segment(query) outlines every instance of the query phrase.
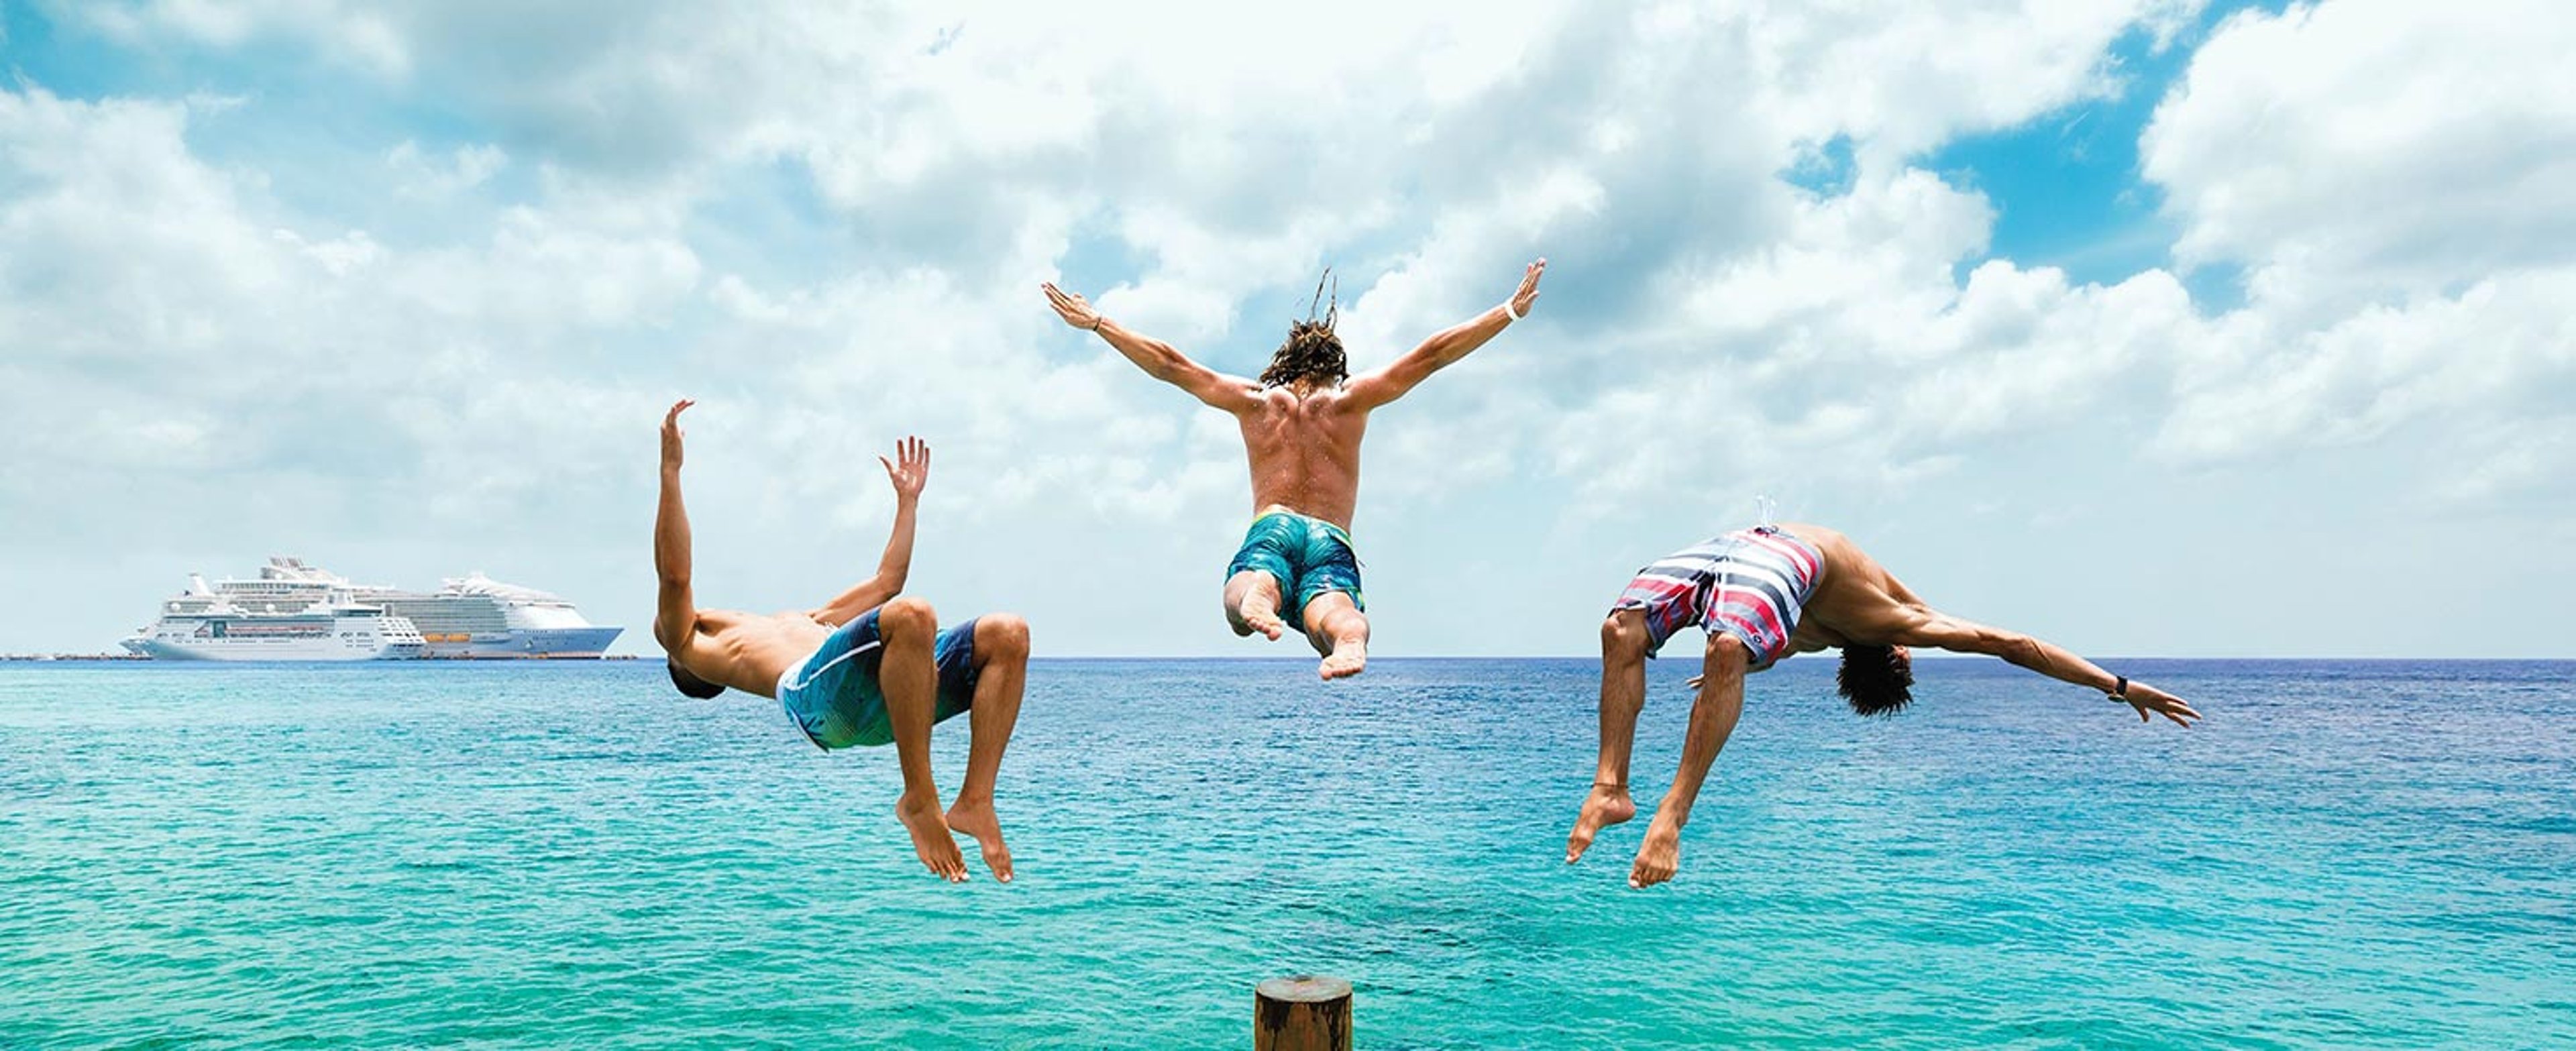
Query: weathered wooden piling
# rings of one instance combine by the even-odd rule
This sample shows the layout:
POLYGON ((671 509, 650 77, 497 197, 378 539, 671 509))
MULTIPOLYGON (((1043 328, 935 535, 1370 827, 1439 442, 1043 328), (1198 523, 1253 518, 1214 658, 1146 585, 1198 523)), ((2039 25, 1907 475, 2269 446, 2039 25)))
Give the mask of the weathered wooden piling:
POLYGON ((1257 986, 1254 1031, 1254 1051, 1349 1051, 1352 1047, 1352 986, 1348 981, 1332 977, 1301 975, 1263 981, 1257 986))

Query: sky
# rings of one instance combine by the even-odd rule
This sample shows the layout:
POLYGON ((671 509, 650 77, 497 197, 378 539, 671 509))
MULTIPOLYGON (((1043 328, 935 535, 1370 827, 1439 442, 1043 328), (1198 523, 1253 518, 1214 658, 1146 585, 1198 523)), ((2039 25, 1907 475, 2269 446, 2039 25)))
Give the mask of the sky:
POLYGON ((108 651, 193 573, 248 576, 270 554, 296 554, 362 581, 423 587, 473 570, 564 595, 650 653, 656 425, 673 399, 690 396, 688 477, 701 602, 756 611, 813 607, 874 567, 894 505, 875 455, 916 433, 935 450, 911 587, 951 618, 1006 608, 1028 616, 1040 655, 1299 655, 1225 630, 1218 588, 1253 507, 1232 421, 1148 377, 1050 312, 1037 286, 1054 280, 1221 371, 1256 374, 1329 264, 1354 369, 1372 368, 1509 295, 1529 259, 1550 260, 1533 316, 1372 418, 1355 529, 1380 656, 1596 653, 1599 617, 1639 565, 1761 515, 1840 528, 1938 607, 2103 656, 2572 656, 2564 604, 2576 575, 2576 63, 2576 10, 2553 2, 2066 0, 1915 2, 1080 4, 343 3, 338 0, 0 0, 0 582, 0 651, 108 651))

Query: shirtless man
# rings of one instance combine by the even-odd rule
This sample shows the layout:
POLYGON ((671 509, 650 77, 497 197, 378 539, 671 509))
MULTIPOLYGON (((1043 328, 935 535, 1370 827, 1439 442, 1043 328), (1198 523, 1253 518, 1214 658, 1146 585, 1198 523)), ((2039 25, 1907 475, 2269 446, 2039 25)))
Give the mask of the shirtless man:
POLYGON ((928 446, 914 437, 899 444, 896 463, 881 458, 898 497, 893 532, 875 575, 814 610, 763 615, 696 608, 692 589, 690 532, 679 485, 684 443, 677 417, 695 402, 682 399, 670 409, 661 428, 661 480, 655 534, 659 596, 654 628, 675 687, 692 698, 712 698, 727 687, 778 699, 806 737, 824 749, 894 743, 904 786, 895 809, 925 867, 948 881, 963 882, 968 874, 951 830, 974 836, 994 877, 1008 883, 1013 867, 992 802, 997 771, 1021 704, 1029 642, 1026 623, 1014 614, 990 614, 941 631, 928 602, 902 595, 914 542, 917 501, 928 474, 928 446), (942 814, 929 753, 932 724, 971 711, 968 768, 954 804, 942 814))
POLYGON ((1095 332, 1140 369, 1237 418, 1249 462, 1256 517, 1229 568, 1223 595, 1227 623, 1242 637, 1258 632, 1274 642, 1293 624, 1322 656, 1320 675, 1327 680, 1360 674, 1365 664, 1369 628, 1350 528, 1356 502, 1360 448, 1370 411, 1397 400, 1433 373, 1461 359, 1529 312, 1546 264, 1542 258, 1528 265, 1518 289, 1506 302, 1431 337, 1383 369, 1347 379, 1346 359, 1331 316, 1293 323, 1287 339, 1257 381, 1213 372, 1160 341, 1138 334, 1102 316, 1079 295, 1042 285, 1053 308, 1070 326, 1095 332))
POLYGON ((1643 888, 1671 879, 1678 867, 1679 839, 1700 786, 1740 715, 1745 677, 1790 654, 1841 648, 1840 692, 1859 715, 1892 715, 1911 701, 1910 646, 1995 656, 2056 679, 2098 691, 2133 708, 2144 722, 2159 714, 2186 728, 2202 715, 2175 696, 2106 671, 2080 656, 2025 634, 1970 622, 1935 611, 1843 535, 1820 526, 1789 524, 1741 530, 1700 544, 1649 565, 1629 584, 1602 625, 1603 674, 1600 698, 1600 750, 1596 779, 1567 844, 1566 862, 1577 861, 1602 827, 1634 817, 1627 781, 1633 735, 1645 693, 1644 661, 1683 625, 1701 625, 1708 635, 1702 675, 1689 681, 1698 689, 1677 774, 1656 813, 1631 869, 1630 886, 1643 888))

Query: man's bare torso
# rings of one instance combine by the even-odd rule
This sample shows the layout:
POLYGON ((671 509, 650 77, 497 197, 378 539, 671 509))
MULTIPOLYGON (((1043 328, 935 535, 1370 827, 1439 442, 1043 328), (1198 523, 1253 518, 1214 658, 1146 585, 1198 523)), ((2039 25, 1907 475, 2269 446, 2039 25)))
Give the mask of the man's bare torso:
POLYGON ((699 610, 694 631, 676 660, 693 675, 712 683, 763 696, 774 696, 778 678, 793 664, 811 656, 836 628, 814 621, 809 613, 793 612, 764 615, 725 610, 699 610))
POLYGON ((1354 516, 1361 444, 1368 414, 1352 403, 1346 391, 1338 387, 1314 389, 1300 396, 1301 383, 1257 391, 1258 406, 1237 414, 1248 457, 1256 514, 1281 508, 1325 520, 1348 530, 1354 516))

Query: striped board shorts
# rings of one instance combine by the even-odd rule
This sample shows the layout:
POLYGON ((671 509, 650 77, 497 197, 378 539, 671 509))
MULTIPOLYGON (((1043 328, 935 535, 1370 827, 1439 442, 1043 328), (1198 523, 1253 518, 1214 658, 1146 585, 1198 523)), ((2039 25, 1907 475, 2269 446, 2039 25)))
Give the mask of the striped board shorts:
POLYGON ((1613 610, 1644 609, 1649 633, 1648 656, 1654 656, 1668 638, 1683 626, 1696 624, 1713 636, 1721 632, 1736 638, 1752 652, 1752 670, 1764 669, 1781 656, 1822 568, 1820 550, 1779 529, 1766 526, 1732 532, 1668 556, 1641 569, 1614 604, 1613 610))

